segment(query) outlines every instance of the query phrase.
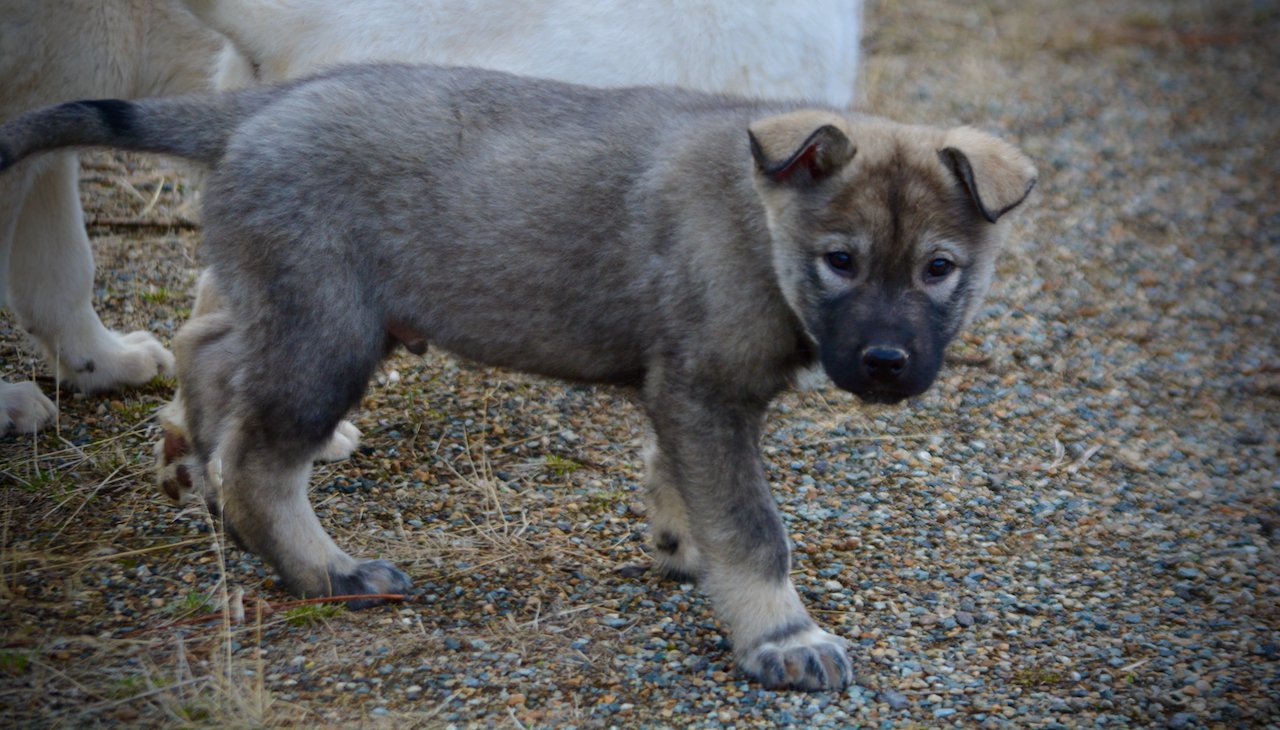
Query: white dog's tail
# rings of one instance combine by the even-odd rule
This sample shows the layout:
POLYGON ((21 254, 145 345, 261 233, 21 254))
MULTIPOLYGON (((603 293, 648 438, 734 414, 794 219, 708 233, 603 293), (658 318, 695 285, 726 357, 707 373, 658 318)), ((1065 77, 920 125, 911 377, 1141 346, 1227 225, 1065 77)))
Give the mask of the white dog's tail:
POLYGON ((241 120, 266 104, 272 96, 259 89, 222 94, 148 99, 134 102, 114 99, 70 102, 44 108, 20 116, 0 126, 0 172, 29 156, 62 148, 102 146, 135 151, 169 154, 206 163, 213 163, 221 157, 228 138, 241 120))

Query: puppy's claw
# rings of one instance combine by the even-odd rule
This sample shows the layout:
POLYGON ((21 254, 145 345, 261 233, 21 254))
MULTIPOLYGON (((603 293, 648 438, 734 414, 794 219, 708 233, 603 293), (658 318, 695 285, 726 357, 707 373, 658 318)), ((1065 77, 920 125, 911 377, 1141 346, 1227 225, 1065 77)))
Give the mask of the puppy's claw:
MULTIPOLYGON (((410 578, 392 563, 385 560, 371 560, 362 562, 357 566, 354 572, 341 575, 331 574, 330 581, 333 595, 400 594, 406 593, 413 587, 410 578)), ((385 603, 384 599, 369 598, 347 601, 348 608, 355 610, 372 607, 385 603)))
POLYGON ((854 681, 853 667, 847 653, 848 641, 811 625, 805 630, 785 639, 766 642, 749 650, 740 659, 741 669, 768 689, 777 690, 827 691, 844 689, 854 681))

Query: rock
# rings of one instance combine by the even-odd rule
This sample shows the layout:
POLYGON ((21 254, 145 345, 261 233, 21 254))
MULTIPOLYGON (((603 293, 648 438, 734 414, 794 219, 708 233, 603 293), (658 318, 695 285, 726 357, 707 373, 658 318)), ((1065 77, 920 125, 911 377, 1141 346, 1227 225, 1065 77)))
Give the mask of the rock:
POLYGON ((887 703, 892 709, 897 710, 905 708, 909 703, 909 699, 903 694, 895 690, 886 690, 881 693, 881 699, 887 703))

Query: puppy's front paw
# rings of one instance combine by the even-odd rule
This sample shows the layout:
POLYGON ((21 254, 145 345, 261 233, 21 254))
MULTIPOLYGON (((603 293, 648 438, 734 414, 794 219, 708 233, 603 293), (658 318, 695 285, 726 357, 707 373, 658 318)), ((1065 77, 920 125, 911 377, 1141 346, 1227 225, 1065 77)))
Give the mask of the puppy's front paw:
POLYGON ((107 331, 107 338, 81 350, 70 346, 61 360, 64 366, 64 374, 80 391, 91 392, 111 389, 120 386, 145 384, 157 375, 172 375, 174 371, 174 357, 150 332, 137 331, 123 335, 107 331))
POLYGON ((344 420, 339 423, 326 446, 316 457, 317 461, 325 462, 338 461, 348 458, 358 446, 361 433, 351 422, 344 420))
MULTIPOLYGON (((384 560, 370 560, 359 563, 353 572, 342 574, 330 574, 330 583, 333 595, 405 594, 413 587, 408 576, 391 562, 384 560)), ((386 599, 374 598, 348 600, 347 607, 354 610, 376 606, 384 603, 386 599)))
POLYGON ((12 431, 20 433, 33 433, 48 423, 56 414, 55 406, 33 382, 7 383, 0 381, 0 435, 12 431))
POLYGON ((854 681, 853 667, 847 652, 848 641, 810 624, 808 626, 784 637, 773 638, 754 645, 740 654, 738 662, 742 671, 761 683, 765 688, 775 690, 790 689, 806 691, 841 690, 854 681))

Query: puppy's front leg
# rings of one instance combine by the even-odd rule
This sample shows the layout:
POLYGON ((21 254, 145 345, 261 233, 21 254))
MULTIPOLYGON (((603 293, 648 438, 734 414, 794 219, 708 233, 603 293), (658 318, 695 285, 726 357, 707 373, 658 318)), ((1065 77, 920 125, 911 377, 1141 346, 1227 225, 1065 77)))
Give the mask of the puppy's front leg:
MULTIPOLYGON (((685 391, 681 394, 670 393, 649 402, 649 411, 655 427, 658 458, 650 460, 663 466, 662 479, 674 483, 685 504, 688 534, 676 538, 693 541, 700 563, 699 584, 711 597, 718 615, 729 626, 736 660, 742 671, 771 689, 830 690, 844 688, 854 680, 846 640, 820 629, 808 614, 789 578, 790 556, 785 529, 764 476, 758 445, 764 408, 710 398, 700 398, 685 391)), ((679 524, 655 513, 655 524, 679 524)))

